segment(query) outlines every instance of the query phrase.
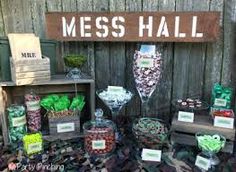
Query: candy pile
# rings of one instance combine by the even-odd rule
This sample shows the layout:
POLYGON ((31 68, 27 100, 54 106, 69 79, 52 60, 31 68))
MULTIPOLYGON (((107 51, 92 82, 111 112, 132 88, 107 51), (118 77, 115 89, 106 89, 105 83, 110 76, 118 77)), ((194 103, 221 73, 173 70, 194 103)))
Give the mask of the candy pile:
POLYGON ((70 100, 68 96, 66 95, 61 96, 57 95, 50 95, 42 99, 40 103, 42 107, 44 107, 47 111, 52 112, 48 114, 48 117, 51 118, 57 117, 68 116, 75 114, 75 113, 72 112, 78 110, 81 112, 85 104, 84 97, 85 96, 79 95, 73 98, 72 102, 70 102, 70 100))
POLYGON ((100 155, 109 153, 113 151, 115 147, 115 134, 113 129, 111 128, 102 128, 94 127, 89 130, 86 131, 85 136, 85 148, 88 153, 92 155, 100 155))
POLYGON ((9 133, 10 141, 13 143, 18 141, 21 140, 26 133, 26 121, 25 110, 24 106, 12 105, 11 106, 7 108, 9 121, 9 133))
POLYGON ((145 54, 145 55, 138 51, 136 51, 134 55, 133 68, 133 72, 137 89, 142 100, 147 99, 149 98, 156 88, 158 82, 160 78, 161 70, 161 54, 157 52, 155 55, 150 56, 145 54))
POLYGON ((24 136, 23 139, 24 149, 26 153, 26 154, 30 155, 38 153, 42 151, 43 149, 43 142, 42 135, 40 133, 37 133, 33 134, 29 134, 24 136))
POLYGON ((223 109, 225 110, 217 110, 212 112, 213 117, 217 116, 224 117, 233 118, 234 117, 234 113, 233 110, 223 109))
POLYGON ((199 148, 203 150, 201 151, 210 152, 216 153, 219 152, 224 146, 226 141, 224 137, 217 134, 213 135, 210 135, 198 133, 196 136, 199 148))
POLYGON ((153 144, 159 144, 164 142, 167 138, 168 134, 168 130, 166 126, 157 119, 153 118, 141 118, 133 123, 133 132, 137 140, 141 142, 141 144, 148 146, 148 145, 153 144))
POLYGON ((103 90, 102 91, 98 93, 99 99, 100 97, 109 108, 114 110, 118 110, 132 98, 133 94, 129 91, 123 88, 124 89, 122 89, 118 91, 111 91, 107 89, 103 90))
POLYGON ((188 108, 191 109, 201 109, 207 107, 206 103, 203 103, 200 99, 196 99, 189 98, 185 99, 178 99, 175 103, 177 107, 177 108, 184 109, 188 108))
POLYGON ((31 93, 32 94, 26 94, 25 97, 25 103, 27 110, 27 124, 29 131, 35 132, 33 131, 39 131, 41 128, 41 116, 40 109, 41 111, 40 104, 40 97, 36 95, 31 93))
POLYGON ((212 96, 213 106, 216 107, 220 107, 229 109, 231 106, 232 95, 233 93, 231 88, 224 87, 219 84, 215 84, 213 89, 212 92, 212 96))

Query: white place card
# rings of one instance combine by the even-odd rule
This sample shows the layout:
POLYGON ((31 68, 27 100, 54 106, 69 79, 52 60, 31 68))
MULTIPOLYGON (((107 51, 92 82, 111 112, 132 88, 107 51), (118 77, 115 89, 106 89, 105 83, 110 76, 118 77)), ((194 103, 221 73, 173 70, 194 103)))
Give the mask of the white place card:
POLYGON ((214 102, 214 106, 226 107, 225 106, 227 105, 227 101, 224 99, 216 98, 214 102))
POLYGON ((34 152, 38 152, 42 151, 42 142, 37 142, 35 143, 29 144, 28 147, 27 153, 30 154, 34 152))
POLYGON ((92 149, 102 149, 102 150, 106 148, 106 141, 104 140, 93 140, 92 143, 92 149))
POLYGON ((108 92, 119 92, 124 90, 124 88, 120 86, 108 86, 108 90, 107 88, 108 92))
POLYGON ((151 58, 142 58, 138 60, 138 62, 137 66, 143 68, 150 68, 154 66, 154 60, 151 58))
POLYGON ((145 161, 153 161, 160 162, 161 160, 162 152, 161 150, 145 149, 145 147, 142 151, 142 160, 145 161))
POLYGON ((215 127, 219 127, 233 129, 234 127, 234 118, 223 117, 219 116, 215 116, 214 121, 214 125, 215 127))
POLYGON ((71 122, 73 123, 65 123, 57 124, 57 132, 59 133, 70 132, 75 131, 75 123, 71 122))
POLYGON ((205 158, 198 155, 196 159, 195 164, 196 166, 202 169, 207 170, 210 168, 210 160, 205 158))
POLYGON ((194 113, 192 112, 179 111, 178 114, 178 121, 186 122, 193 123, 194 121, 194 113))

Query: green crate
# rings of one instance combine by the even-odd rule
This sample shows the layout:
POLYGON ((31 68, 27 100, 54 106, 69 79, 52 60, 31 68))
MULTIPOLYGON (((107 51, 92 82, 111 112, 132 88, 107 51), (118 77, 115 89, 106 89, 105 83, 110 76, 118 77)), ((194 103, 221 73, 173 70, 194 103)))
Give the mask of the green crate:
MULTIPOLYGON (((0 40, 0 81, 11 81, 10 62, 9 58, 11 55, 11 53, 8 38, 4 37, 1 37, 0 40)), ((57 66, 56 61, 58 46, 58 42, 52 40, 40 39, 41 47, 42 54, 47 57, 50 58, 50 67, 51 73, 52 75, 56 74, 56 72, 57 66)))

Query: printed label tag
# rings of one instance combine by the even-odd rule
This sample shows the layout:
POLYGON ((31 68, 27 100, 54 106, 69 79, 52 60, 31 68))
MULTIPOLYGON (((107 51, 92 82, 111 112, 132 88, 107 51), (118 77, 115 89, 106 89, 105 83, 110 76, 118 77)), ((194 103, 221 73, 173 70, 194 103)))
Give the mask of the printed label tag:
POLYGON ((178 114, 178 121, 187 122, 193 123, 194 121, 194 113, 190 112, 179 111, 178 114))
POLYGON ((119 92, 124 90, 124 88, 119 86, 108 86, 108 92, 119 92))
POLYGON ((92 143, 92 149, 104 149, 107 147, 105 145, 106 141, 104 140, 93 140, 92 143))
POLYGON ((137 66, 139 67, 146 68, 150 68, 154 66, 154 60, 150 58, 142 58, 138 60, 138 62, 137 66))
POLYGON ((230 118, 226 117, 215 116, 214 121, 214 126, 216 127, 220 127, 232 129, 234 128, 234 118, 230 118))
POLYGON ((153 161, 160 162, 161 160, 162 151, 161 150, 157 150, 149 149, 144 148, 142 151, 142 160, 145 161, 153 161))
POLYGON ((29 154, 42 151, 42 142, 36 142, 38 143, 33 143, 28 145, 27 153, 29 154))
POLYGON ((225 107, 227 105, 227 101, 224 99, 216 98, 214 102, 214 106, 218 106, 225 107))
POLYGON ((210 163, 209 159, 204 158, 198 155, 196 159, 195 164, 196 166, 202 169, 207 170, 210 168, 210 163))
POLYGON ((30 111, 35 111, 40 109, 40 102, 38 101, 29 101, 31 102, 26 102, 27 110, 30 111))
POLYGON ((60 123, 62 124, 57 124, 57 132, 59 133, 70 132, 75 131, 75 124, 73 123, 60 123))
POLYGON ((21 117, 16 117, 12 118, 12 126, 15 127, 21 126, 26 124, 26 119, 25 115, 21 117))

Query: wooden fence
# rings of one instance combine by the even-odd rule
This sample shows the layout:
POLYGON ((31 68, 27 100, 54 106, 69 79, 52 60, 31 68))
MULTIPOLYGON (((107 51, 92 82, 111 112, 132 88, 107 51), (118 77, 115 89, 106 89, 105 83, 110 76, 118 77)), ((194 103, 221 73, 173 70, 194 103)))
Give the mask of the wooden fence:
MULTIPOLYGON (((162 53, 164 62, 161 81, 149 102, 149 114, 158 114, 168 120, 170 116, 171 106, 171 100, 188 96, 199 96, 209 101, 213 84, 219 82, 226 86, 232 86, 234 89, 235 79, 234 67, 236 63, 234 59, 233 50, 234 35, 233 31, 236 19, 236 0, 139 0, 0 0, 0 36, 5 36, 9 33, 14 32, 32 32, 42 38, 45 38, 45 12, 60 11, 70 12, 83 11, 221 11, 221 34, 219 40, 213 43, 152 43, 157 45, 162 53)), ((135 96, 122 112, 128 115, 139 115, 142 109, 139 97, 135 87, 132 69, 132 58, 135 50, 139 47, 141 43, 109 42, 60 42, 60 54, 57 58, 58 71, 61 72, 65 69, 62 58, 65 54, 72 53, 79 53, 89 56, 89 60, 87 66, 88 70, 95 79, 97 89, 104 88, 109 85, 121 85, 135 93, 135 96)))

